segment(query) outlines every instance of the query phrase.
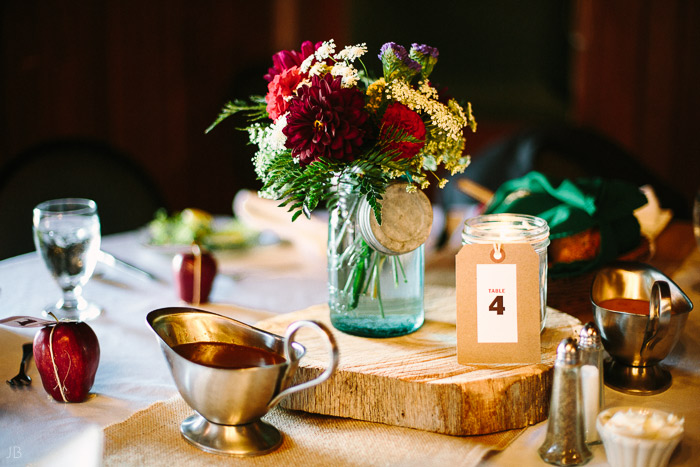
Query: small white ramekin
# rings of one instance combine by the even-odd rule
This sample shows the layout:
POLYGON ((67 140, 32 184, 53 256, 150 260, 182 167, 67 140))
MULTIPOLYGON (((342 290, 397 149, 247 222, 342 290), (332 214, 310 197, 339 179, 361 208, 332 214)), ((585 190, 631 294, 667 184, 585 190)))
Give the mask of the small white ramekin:
POLYGON ((600 412, 597 418, 596 425, 604 446, 608 462, 611 467, 666 467, 673 452, 683 436, 683 428, 673 436, 668 437, 652 436, 636 433, 620 433, 605 426, 609 419, 618 412, 653 413, 666 418, 671 414, 660 410, 638 407, 622 406, 624 407, 613 407, 600 412))

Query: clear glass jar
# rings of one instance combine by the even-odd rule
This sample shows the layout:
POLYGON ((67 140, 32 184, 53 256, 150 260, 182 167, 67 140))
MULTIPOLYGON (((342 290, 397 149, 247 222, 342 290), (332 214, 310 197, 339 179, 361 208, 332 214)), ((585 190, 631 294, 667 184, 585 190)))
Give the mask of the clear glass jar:
POLYGON ((547 295, 547 248, 549 244, 549 228, 546 220, 530 215, 504 213, 484 215, 468 219, 465 223, 462 235, 462 244, 493 244, 528 243, 532 245, 539 258, 540 310, 540 331, 545 327, 547 309, 546 305, 547 295))
POLYGON ((346 181, 338 185, 338 204, 330 211, 327 255, 330 319, 335 328, 346 333, 366 337, 392 337, 410 333, 421 327, 424 321, 423 289, 424 285, 424 250, 423 245, 407 253, 395 255, 375 249, 362 235, 358 217, 361 212, 367 215, 374 215, 369 211, 360 208, 364 202, 356 187, 346 181))

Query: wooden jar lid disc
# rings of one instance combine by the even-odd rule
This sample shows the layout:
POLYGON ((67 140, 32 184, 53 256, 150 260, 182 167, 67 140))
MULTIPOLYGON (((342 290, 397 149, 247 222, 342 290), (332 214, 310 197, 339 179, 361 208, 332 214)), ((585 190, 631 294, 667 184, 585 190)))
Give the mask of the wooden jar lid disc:
MULTIPOLYGON (((384 253, 393 255, 407 253, 416 249, 426 241, 430 233, 433 217, 432 207, 429 199, 422 191, 406 192, 407 183, 395 183, 389 185, 381 201, 382 211, 382 225, 378 224, 372 210, 368 209, 362 215, 369 217, 366 225, 369 230, 370 235, 365 235, 365 240, 376 249, 384 253)), ((359 222, 366 221, 366 217, 359 222)))

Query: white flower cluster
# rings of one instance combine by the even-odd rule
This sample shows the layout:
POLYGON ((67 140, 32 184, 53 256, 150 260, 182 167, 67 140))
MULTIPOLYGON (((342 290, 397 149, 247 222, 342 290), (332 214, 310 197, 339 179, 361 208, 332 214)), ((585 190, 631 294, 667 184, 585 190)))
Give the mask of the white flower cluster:
POLYGON ((336 63, 332 68, 330 73, 334 76, 342 76, 341 86, 347 88, 351 87, 356 86, 359 80, 359 74, 357 69, 351 65, 342 63, 336 63))
POLYGON ((284 151, 285 149, 286 137, 282 131, 286 126, 288 113, 283 114, 285 115, 280 116, 276 122, 270 126, 270 131, 266 140, 267 143, 272 150, 277 151, 284 151))
POLYGON ((251 143, 255 144, 258 148, 253 158, 254 167, 257 175, 261 180, 266 181, 268 171, 271 164, 278 156, 286 151, 285 143, 286 137, 281 130, 287 125, 287 114, 278 118, 277 122, 271 125, 263 125, 259 123, 254 124, 247 129, 249 134, 249 139, 251 143))
POLYGON ((330 67, 324 62, 316 62, 311 67, 309 71, 309 76, 323 75, 327 73, 328 73, 330 67))
POLYGON ((333 39, 329 39, 331 40, 323 42, 321 46, 316 50, 314 55, 318 61, 322 61, 327 59, 331 57, 335 52, 336 46, 333 39))
POLYGON ((333 57, 335 60, 342 61, 351 62, 357 59, 366 53, 368 49, 366 43, 362 43, 354 46, 347 46, 333 57))
MULTIPOLYGON (((357 85, 359 81, 359 72, 351 63, 368 51, 365 43, 353 46, 347 46, 341 51, 336 54, 335 51, 336 46, 333 39, 325 42, 311 55, 306 58, 300 66, 300 71, 306 73, 310 76, 321 76, 329 73, 333 76, 342 78, 341 83, 342 87, 347 88, 353 87, 357 85), (336 63, 331 66, 326 63, 329 58, 336 63)), ((299 86, 309 83, 303 82, 299 84, 299 86)))
POLYGON ((448 137, 456 141, 463 138, 462 130, 466 127, 468 123, 463 111, 456 101, 450 100, 449 106, 444 105, 437 100, 437 91, 426 83, 422 82, 417 90, 412 88, 408 83, 403 80, 394 80, 387 85, 386 90, 387 99, 393 99, 405 105, 414 111, 427 113, 431 118, 431 122, 446 133, 448 137))
POLYGON ((332 57, 335 52, 335 44, 333 38, 328 41, 323 42, 321 46, 316 50, 314 54, 309 55, 300 65, 300 70, 303 74, 309 72, 314 61, 321 62, 325 62, 325 60, 332 57))

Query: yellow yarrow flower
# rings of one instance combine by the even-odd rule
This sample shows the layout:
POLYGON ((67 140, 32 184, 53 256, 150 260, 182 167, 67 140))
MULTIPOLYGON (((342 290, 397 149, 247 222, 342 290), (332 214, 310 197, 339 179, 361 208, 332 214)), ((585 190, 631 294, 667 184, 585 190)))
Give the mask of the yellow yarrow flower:
POLYGON ((366 109, 371 112, 377 111, 381 105, 382 100, 382 96, 384 92, 386 85, 384 78, 380 78, 368 86, 366 93, 369 99, 368 103, 366 105, 366 109))

